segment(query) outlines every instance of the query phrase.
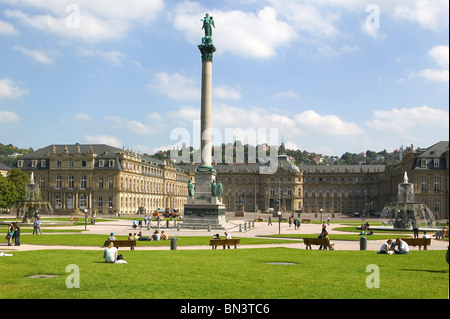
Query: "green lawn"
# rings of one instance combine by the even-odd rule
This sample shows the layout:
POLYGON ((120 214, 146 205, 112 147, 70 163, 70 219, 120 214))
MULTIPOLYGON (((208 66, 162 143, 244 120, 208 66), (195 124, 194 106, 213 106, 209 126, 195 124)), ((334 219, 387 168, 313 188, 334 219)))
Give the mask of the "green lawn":
POLYGON ((87 299, 105 298, 124 299, 304 299, 447 299, 449 287, 449 267, 445 259, 445 251, 411 251, 409 255, 380 255, 370 251, 333 251, 303 250, 283 248, 260 248, 262 249, 200 250, 196 251, 176 250, 158 251, 120 250, 128 264, 104 264, 101 251, 51 250, 14 252, 12 257, 0 257, 0 299, 70 299, 74 298, 87 299), (66 273, 66 267, 72 264, 78 266, 80 288, 66 288, 66 279, 73 275, 71 269, 66 273), (379 268, 379 288, 367 288, 366 279, 375 273, 365 270, 370 264, 379 268), (30 279, 26 277, 39 274, 51 274, 59 277, 30 279), (288 262, 294 265, 273 265, 268 262, 288 262))
MULTIPOLYGON (((107 235, 91 234, 45 234, 39 235, 26 234, 20 236, 20 242, 23 244, 50 245, 86 246, 95 246, 99 247, 103 245, 108 236, 107 235)), ((271 238, 259 238, 235 237, 236 238, 240 238, 240 244, 243 245, 263 244, 282 243, 291 243, 300 242, 300 240, 295 240, 271 238)), ((209 245, 211 237, 209 236, 176 236, 177 240, 177 245, 209 245)), ((138 241, 136 250, 141 246, 170 246, 170 240, 163 240, 159 241, 138 241)), ((119 240, 126 240, 129 236, 120 235, 115 237, 119 240)))

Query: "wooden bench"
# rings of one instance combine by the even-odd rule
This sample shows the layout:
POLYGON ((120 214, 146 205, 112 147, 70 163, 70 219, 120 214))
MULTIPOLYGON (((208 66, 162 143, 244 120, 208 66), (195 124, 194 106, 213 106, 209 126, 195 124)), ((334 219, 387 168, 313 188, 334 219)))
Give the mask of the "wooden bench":
POLYGON ((104 244, 105 247, 109 247, 110 242, 114 242, 114 247, 120 248, 118 247, 130 247, 130 250, 134 250, 134 247, 136 247, 136 240, 106 240, 104 244))
POLYGON ((221 246, 229 246, 234 245, 235 249, 237 248, 237 245, 240 245, 240 239, 211 239, 209 245, 212 246, 212 249, 216 249, 216 247, 221 246))
MULTIPOLYGON (((409 245, 407 246, 414 246, 412 247, 419 246, 419 250, 421 250, 421 247, 424 246, 426 241, 426 245, 429 246, 431 245, 431 238, 403 238, 401 239, 409 245)), ((398 239, 396 239, 396 247, 398 247, 400 243, 398 239)))
POLYGON ((300 222, 305 223, 310 223, 311 220, 309 219, 302 219, 302 221, 300 222))
POLYGON ((306 246, 306 250, 307 249, 309 248, 311 251, 312 249, 311 245, 318 245, 323 246, 323 249, 326 250, 331 248, 331 250, 334 250, 334 244, 329 243, 329 239, 323 238, 303 238, 303 241, 306 246))

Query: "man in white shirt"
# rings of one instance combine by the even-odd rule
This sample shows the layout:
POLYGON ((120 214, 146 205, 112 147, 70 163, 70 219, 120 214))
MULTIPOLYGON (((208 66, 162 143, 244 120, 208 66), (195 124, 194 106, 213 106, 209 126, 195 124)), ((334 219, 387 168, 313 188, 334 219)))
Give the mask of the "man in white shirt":
MULTIPOLYGON (((232 238, 230 234, 226 232, 224 234, 226 239, 231 239, 232 238)), ((223 246, 223 249, 225 249, 225 246, 223 246)), ((228 246, 228 249, 230 249, 230 246, 228 246)))
POLYGON ((405 242, 400 238, 399 239, 399 244, 398 249, 394 250, 395 254, 408 254, 409 252, 409 247, 407 243, 405 242))

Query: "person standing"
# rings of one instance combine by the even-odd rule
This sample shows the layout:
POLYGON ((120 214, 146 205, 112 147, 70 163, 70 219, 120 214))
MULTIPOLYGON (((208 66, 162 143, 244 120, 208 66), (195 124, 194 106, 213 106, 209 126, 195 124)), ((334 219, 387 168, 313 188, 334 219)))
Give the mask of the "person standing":
POLYGON ((268 225, 272 225, 272 223, 270 214, 269 212, 268 221, 268 225))
POLYGON ((413 224, 411 225, 413 226, 414 238, 419 238, 419 222, 418 224, 417 220, 414 220, 413 224))
POLYGON ((7 233, 5 238, 8 242, 8 246, 12 246, 12 239, 14 231, 13 224, 14 223, 10 223, 8 226, 8 228, 7 233))
POLYGON ((15 222, 13 227, 14 233, 13 232, 13 237, 15 240, 15 246, 20 246, 20 228, 21 228, 18 222, 15 222))

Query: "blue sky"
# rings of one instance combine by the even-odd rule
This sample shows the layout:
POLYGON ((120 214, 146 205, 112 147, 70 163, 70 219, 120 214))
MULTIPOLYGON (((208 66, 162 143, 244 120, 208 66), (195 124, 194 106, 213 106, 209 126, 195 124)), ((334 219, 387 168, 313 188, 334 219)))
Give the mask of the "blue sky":
MULTIPOLYGON (((258 131, 266 132, 266 142, 284 140, 286 147, 339 156, 346 152, 394 150, 402 146, 427 147, 439 141, 449 140, 449 2, 442 0, 365 1, 361 0, 270 0, 265 1, 237 0, 182 1, 174 0, 80 0, 0 0, 0 143, 38 149, 51 144, 102 143, 148 153, 180 144, 181 138, 174 133, 183 130, 190 135, 182 137, 197 147, 200 113, 201 56, 197 47, 203 36, 201 19, 208 13, 214 18, 213 40, 217 49, 213 63, 213 123, 217 141, 229 142, 228 130, 244 129, 249 135, 258 131)), ((257 142, 265 141, 260 134, 257 142)))

